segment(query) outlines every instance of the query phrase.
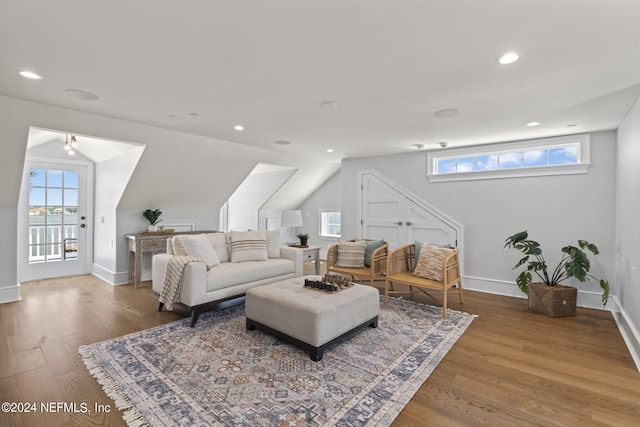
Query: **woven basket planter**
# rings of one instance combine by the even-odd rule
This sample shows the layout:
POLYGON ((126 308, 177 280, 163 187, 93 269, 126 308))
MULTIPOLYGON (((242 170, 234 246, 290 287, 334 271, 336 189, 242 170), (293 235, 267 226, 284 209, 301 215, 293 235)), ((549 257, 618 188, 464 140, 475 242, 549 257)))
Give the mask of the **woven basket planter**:
POLYGON ((577 289, 573 287, 561 285, 552 286, 548 286, 541 282, 529 283, 528 304, 529 309, 540 312, 552 317, 576 316, 577 289))

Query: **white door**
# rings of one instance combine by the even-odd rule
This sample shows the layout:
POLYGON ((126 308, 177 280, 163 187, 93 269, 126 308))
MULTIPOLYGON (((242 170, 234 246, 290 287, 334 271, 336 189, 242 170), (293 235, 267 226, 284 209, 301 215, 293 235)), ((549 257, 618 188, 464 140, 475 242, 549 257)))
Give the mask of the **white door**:
POLYGON ((360 194, 361 214, 361 238, 386 239, 391 249, 416 241, 438 244, 448 244, 460 246, 459 231, 461 227, 452 220, 426 203, 418 203, 419 199, 390 180, 385 179, 377 173, 371 172, 361 172, 360 177, 361 189, 360 194))
POLYGON ((90 223, 87 208, 88 203, 87 166, 83 164, 63 164, 27 161, 22 187, 19 226, 19 280, 24 281, 84 274, 89 272, 89 262, 91 258, 90 236, 88 230, 90 223))
POLYGON ((399 245, 403 245, 405 231, 403 219, 404 205, 404 197, 383 181, 375 179, 366 174, 361 181, 361 201, 362 211, 360 220, 361 224, 361 238, 368 238, 383 239, 390 244, 392 249, 399 245))

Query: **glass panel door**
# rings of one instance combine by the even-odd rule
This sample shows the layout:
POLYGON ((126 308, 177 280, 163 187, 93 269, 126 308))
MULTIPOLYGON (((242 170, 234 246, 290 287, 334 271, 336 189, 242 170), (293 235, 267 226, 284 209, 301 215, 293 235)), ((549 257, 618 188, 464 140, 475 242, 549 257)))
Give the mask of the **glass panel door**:
POLYGON ((40 162, 28 162, 23 189, 21 212, 24 234, 21 233, 20 266, 20 280, 30 280, 84 274, 88 272, 87 224, 88 226, 86 205, 87 201, 87 167, 83 165, 40 162))
POLYGON ((29 263, 54 262, 77 260, 78 256, 78 230, 79 226, 78 209, 78 183, 79 175, 77 171, 37 168, 29 168, 29 263))

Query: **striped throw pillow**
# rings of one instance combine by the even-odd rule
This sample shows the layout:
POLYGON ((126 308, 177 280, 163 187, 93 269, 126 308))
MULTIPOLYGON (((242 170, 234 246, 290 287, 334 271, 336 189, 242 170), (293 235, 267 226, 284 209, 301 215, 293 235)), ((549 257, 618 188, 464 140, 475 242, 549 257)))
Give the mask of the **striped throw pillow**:
POLYGON ((238 262, 255 261, 264 261, 268 260, 267 243, 265 232, 253 231, 239 232, 235 231, 231 231, 231 262, 238 263, 238 262))
POLYGON ((341 241, 338 245, 338 259, 335 265, 339 267, 356 268, 364 268, 365 266, 364 262, 367 243, 366 241, 353 242, 341 241))
POLYGON ((455 249, 440 247, 422 242, 419 257, 416 267, 412 273, 414 276, 436 281, 442 281, 444 277, 444 263, 446 259, 455 249))

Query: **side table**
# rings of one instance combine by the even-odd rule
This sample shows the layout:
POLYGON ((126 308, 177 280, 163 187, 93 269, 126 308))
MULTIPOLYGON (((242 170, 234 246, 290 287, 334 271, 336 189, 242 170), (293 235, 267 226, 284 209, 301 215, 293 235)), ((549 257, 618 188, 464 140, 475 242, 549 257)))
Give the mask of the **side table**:
POLYGON ((320 274, 320 256, 319 254, 321 246, 308 246, 306 247, 292 246, 292 248, 297 249, 303 252, 303 262, 313 261, 315 265, 315 274, 318 275, 320 274))

